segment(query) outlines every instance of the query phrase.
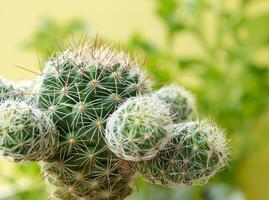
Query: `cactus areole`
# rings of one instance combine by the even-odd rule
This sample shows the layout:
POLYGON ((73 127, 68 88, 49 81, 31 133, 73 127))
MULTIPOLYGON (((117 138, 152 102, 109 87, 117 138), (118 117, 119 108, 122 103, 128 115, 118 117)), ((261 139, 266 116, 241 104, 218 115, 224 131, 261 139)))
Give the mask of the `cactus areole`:
POLYGON ((15 162, 36 161, 40 163, 42 171, 51 189, 51 199, 68 200, 122 200, 132 193, 130 184, 135 175, 140 175, 150 182, 166 186, 185 184, 191 185, 204 183, 227 164, 228 149, 223 131, 213 123, 195 118, 195 107, 192 95, 182 87, 174 84, 153 92, 151 88, 151 82, 136 60, 132 60, 128 54, 100 45, 84 45, 76 48, 72 47, 52 58, 46 62, 43 72, 34 82, 28 82, 21 87, 8 82, 4 79, 0 78, 0 150, 2 155, 15 162))

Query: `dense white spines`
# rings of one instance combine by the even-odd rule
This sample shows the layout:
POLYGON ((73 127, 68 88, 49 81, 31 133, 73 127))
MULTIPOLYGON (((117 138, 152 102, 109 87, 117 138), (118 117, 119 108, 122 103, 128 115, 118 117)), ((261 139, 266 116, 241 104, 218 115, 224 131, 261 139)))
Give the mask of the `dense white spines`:
POLYGON ((45 160, 51 157, 58 149, 58 134, 53 124, 48 117, 39 110, 22 102, 8 101, 0 106, 0 147, 2 154, 11 158, 12 160, 17 161, 25 160, 36 161, 45 160))
POLYGON ((170 186, 181 184, 193 185, 196 184, 202 184, 207 182, 209 178, 219 171, 227 164, 228 158, 227 159, 228 152, 227 143, 223 131, 214 124, 210 123, 207 121, 198 121, 194 122, 187 122, 183 124, 174 125, 174 135, 169 142, 152 160, 139 163, 133 163, 134 168, 138 170, 142 176, 152 183, 170 186))
POLYGON ((192 117, 195 111, 195 105, 193 95, 183 87, 174 84, 163 87, 158 92, 157 90, 156 94, 169 105, 173 119, 176 123, 188 120, 192 117))
POLYGON ((172 134, 171 124, 172 124, 169 107, 155 95, 148 96, 131 98, 124 103, 120 108, 111 115, 108 120, 105 135, 107 144, 112 151, 118 156, 124 159, 133 161, 148 160, 154 157, 158 152, 169 140, 172 134))

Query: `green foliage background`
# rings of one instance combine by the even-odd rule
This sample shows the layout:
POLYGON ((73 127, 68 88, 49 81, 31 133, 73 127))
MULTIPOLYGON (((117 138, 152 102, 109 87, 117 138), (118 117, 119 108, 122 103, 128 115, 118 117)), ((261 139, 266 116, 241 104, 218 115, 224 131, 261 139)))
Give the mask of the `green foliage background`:
MULTIPOLYGON (((249 13, 249 7, 257 2, 253 0, 239 0, 237 7, 229 8, 223 0, 156 0, 156 16, 162 23, 165 34, 161 44, 157 44, 139 32, 134 33, 126 42, 120 45, 139 58, 143 64, 145 59, 145 65, 158 87, 171 82, 176 82, 193 91, 197 99, 198 110, 202 113, 203 117, 210 116, 221 126, 226 129, 232 151, 230 166, 224 171, 220 173, 204 187, 197 186, 193 187, 181 186, 177 188, 165 188, 149 184, 140 179, 136 180, 133 186, 137 191, 129 198, 133 200, 161 200, 165 199, 204 200, 218 200, 269 199, 268 183, 269 152, 268 148, 269 110, 269 10, 255 15, 249 13), (191 51, 183 49, 188 46, 189 41, 193 47, 191 51)), ((63 48, 68 40, 71 41, 79 35, 84 41, 85 32, 90 39, 96 38, 96 33, 89 31, 90 24, 78 19, 69 21, 64 24, 59 24, 50 19, 45 19, 42 24, 36 31, 24 44, 25 49, 37 51, 43 55, 45 60, 55 48, 63 48)), ((9 173, 5 173, 6 165, 0 164, 0 179, 7 183, 4 195, 0 194, 0 199, 47 199, 46 191, 38 166, 30 164, 23 165, 17 167, 11 164, 9 173)), ((119 41, 108 41, 114 43, 119 41)))

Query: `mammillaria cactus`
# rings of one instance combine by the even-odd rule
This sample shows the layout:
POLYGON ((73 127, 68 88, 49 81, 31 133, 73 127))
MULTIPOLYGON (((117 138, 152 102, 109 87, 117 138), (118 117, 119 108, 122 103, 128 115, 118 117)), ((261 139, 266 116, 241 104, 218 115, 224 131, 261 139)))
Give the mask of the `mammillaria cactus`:
POLYGON ((159 151, 163 147, 167 144, 172 134, 171 123, 172 125, 172 119, 169 106, 155 95, 139 97, 130 98, 110 116, 106 129, 106 140, 109 147, 116 155, 124 159, 133 161, 146 160, 152 159, 159 151))
POLYGON ((58 134, 53 124, 50 119, 39 110, 33 107, 22 102, 11 101, 7 101, 0 106, 1 113, 0 114, 0 148, 3 155, 9 157, 15 161, 19 161, 23 160, 28 161, 37 161, 46 160, 50 158, 53 153, 58 147, 58 134))
POLYGON ((7 81, 4 79, 0 78, 0 100, 2 100, 2 101, 12 96, 12 93, 14 89, 12 85, 7 81))
POLYGON ((156 92, 160 99, 163 99, 169 105, 171 113, 172 113, 175 123, 184 121, 185 120, 189 119, 194 116, 193 115, 195 110, 194 99, 191 93, 184 88, 173 84, 161 88, 161 89, 156 92))
POLYGON ((19 93, 12 93, 14 87, 1 79, 0 84, 1 93, 0 138, 0 148, 3 155, 17 161, 40 161, 43 174, 52 189, 51 199, 64 200, 123 200, 133 192, 129 185, 134 175, 138 172, 148 181, 162 185, 193 184, 204 182, 224 166, 227 161, 227 149, 225 139, 221 131, 216 126, 206 122, 191 121, 194 107, 191 95, 182 88, 175 85, 165 87, 156 92, 152 92, 150 82, 137 62, 131 60, 127 54, 103 46, 85 45, 77 48, 72 47, 49 60, 45 65, 44 70, 33 86, 29 87, 18 88, 22 97, 26 93, 28 98, 13 98, 19 93))
POLYGON ((8 99, 15 99, 24 98, 24 94, 23 92, 24 90, 17 87, 12 83, 2 78, 0 78, 0 102, 2 102, 8 99))
POLYGON ((208 179, 225 166, 227 162, 227 155, 228 153, 226 141, 222 130, 214 125, 204 120, 202 121, 194 121, 175 125, 174 130, 174 134, 167 145, 151 160, 138 163, 134 163, 134 167, 139 171, 139 173, 149 181, 156 184, 167 185, 188 184, 186 185, 201 184, 207 182, 208 179))
POLYGON ((33 91, 34 88, 32 88, 37 86, 36 81, 32 80, 22 81, 16 84, 15 84, 4 79, 0 77, 0 104, 2 101, 2 103, 7 100, 21 100, 30 102, 30 100, 35 96, 30 95, 31 92, 29 91, 33 91))

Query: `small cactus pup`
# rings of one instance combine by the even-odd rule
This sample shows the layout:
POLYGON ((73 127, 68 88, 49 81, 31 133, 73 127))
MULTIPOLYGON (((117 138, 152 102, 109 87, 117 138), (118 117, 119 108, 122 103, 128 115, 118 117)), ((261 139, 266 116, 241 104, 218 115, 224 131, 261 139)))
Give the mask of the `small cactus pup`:
POLYGON ((211 177, 219 171, 226 165, 228 160, 227 156, 228 154, 227 143, 223 131, 214 124, 204 120, 202 121, 193 121, 175 125, 174 128, 174 135, 166 146, 151 160, 138 163, 132 163, 135 169, 148 181, 152 183, 168 186, 174 186, 180 184, 193 185, 206 183, 210 177, 211 177))
POLYGON ((39 77, 36 78, 31 80, 23 80, 16 83, 15 82, 15 87, 17 91, 18 97, 19 95, 19 100, 24 101, 31 104, 34 104, 37 100, 40 88, 42 82, 39 77))
POLYGON ((0 103, 2 103, 7 100, 15 100, 22 101, 26 100, 27 102, 28 98, 32 95, 30 95, 34 85, 33 84, 34 81, 32 80, 20 82, 19 84, 15 84, 8 81, 3 78, 0 77, 0 103))
POLYGON ((11 96, 12 96, 12 94, 13 90, 14 90, 12 85, 9 82, 2 78, 0 78, 0 102, 1 102, 7 99, 11 96))
POLYGON ((20 97, 22 97, 21 91, 17 88, 14 85, 14 84, 8 81, 3 78, 0 77, 0 103, 5 101, 9 99, 16 99, 20 97))
POLYGON ((17 162, 20 161, 37 161, 46 160, 52 156, 57 149, 58 145, 58 134, 53 124, 50 119, 39 110, 22 102, 11 101, 7 101, 0 106, 0 149, 2 154, 7 157, 17 162))
POLYGON ((111 150, 113 152, 118 156, 126 160, 135 161, 146 160, 150 160, 158 153, 160 149, 166 145, 172 135, 172 131, 171 127, 172 123, 172 119, 168 105, 159 99, 157 95, 149 95, 147 96, 130 98, 117 109, 108 119, 106 130, 106 140, 107 144, 111 150))
POLYGON ((171 84, 171 85, 166 86, 157 91, 156 94, 169 105, 171 112, 172 113, 174 122, 176 123, 188 120, 194 116, 195 109, 195 105, 193 95, 183 87, 175 84, 171 84))

